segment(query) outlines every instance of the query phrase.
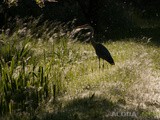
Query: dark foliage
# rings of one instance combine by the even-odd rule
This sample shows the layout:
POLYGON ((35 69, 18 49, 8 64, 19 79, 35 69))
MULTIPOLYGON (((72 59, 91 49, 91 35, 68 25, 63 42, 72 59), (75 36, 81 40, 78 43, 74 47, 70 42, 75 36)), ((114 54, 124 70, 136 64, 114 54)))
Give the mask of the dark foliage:
MULTIPOLYGON (((147 0, 84 0, 86 1, 78 0, 61 0, 57 2, 45 2, 45 7, 41 8, 38 6, 34 0, 19 0, 18 2, 18 6, 13 6, 9 7, 1 1, 0 6, 0 28, 6 29, 11 27, 13 26, 8 23, 12 23, 15 27, 14 23, 16 23, 15 19, 18 15, 20 19, 21 18, 27 18, 31 16, 34 18, 39 18, 37 17, 41 16, 41 19, 37 26, 43 25, 44 21, 48 20, 53 22, 57 21, 66 23, 69 21, 73 21, 71 20, 76 19, 76 21, 75 25, 79 25, 86 24, 86 23, 91 24, 92 27, 94 27, 95 32, 99 39, 99 41, 103 40, 105 36, 109 39, 121 38, 130 36, 134 34, 136 37, 137 33, 133 33, 133 32, 137 32, 136 30, 141 28, 134 23, 132 19, 132 15, 135 13, 139 15, 141 18, 145 19, 149 19, 159 20, 160 13, 159 0, 153 0, 155 1, 147 0)), ((27 20, 26 23, 28 22, 27 20)))

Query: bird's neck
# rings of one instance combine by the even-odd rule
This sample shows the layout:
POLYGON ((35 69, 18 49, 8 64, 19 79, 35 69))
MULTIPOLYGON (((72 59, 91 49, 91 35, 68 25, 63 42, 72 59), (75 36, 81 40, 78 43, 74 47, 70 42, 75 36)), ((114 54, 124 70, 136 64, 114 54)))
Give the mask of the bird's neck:
POLYGON ((91 27, 90 26, 91 31, 90 40, 93 47, 95 48, 97 44, 95 41, 94 33, 94 29, 91 27))
POLYGON ((91 38, 91 43, 93 47, 96 47, 97 44, 94 40, 94 38, 91 38))

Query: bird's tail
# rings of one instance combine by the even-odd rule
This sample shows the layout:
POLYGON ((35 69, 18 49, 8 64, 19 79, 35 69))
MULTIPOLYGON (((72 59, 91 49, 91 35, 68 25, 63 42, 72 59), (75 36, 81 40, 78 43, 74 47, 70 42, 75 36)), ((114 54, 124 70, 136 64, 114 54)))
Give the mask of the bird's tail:
POLYGON ((115 65, 115 63, 111 55, 109 60, 108 58, 107 60, 111 65, 115 65))

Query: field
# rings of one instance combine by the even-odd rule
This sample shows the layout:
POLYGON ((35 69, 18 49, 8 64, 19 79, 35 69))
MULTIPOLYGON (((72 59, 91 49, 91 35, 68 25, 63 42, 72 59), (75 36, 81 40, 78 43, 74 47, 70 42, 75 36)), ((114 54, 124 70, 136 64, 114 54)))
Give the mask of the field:
MULTIPOLYGON (((83 43, 71 40, 69 38, 65 37, 50 40, 46 39, 35 39, 31 37, 20 37, 16 34, 9 37, 2 33, 0 43, 0 56, 1 54, 0 63, 0 109, 1 119, 13 119, 17 120, 24 119, 53 120, 51 119, 62 120, 97 120, 108 119, 117 120, 121 119, 125 120, 144 119, 160 119, 160 93, 159 89, 160 83, 160 49, 158 45, 153 43, 151 38, 144 37, 142 38, 127 38, 119 40, 113 40, 103 43, 110 51, 115 61, 115 65, 112 66, 104 60, 104 67, 99 68, 99 64, 94 49, 90 43, 83 43)), ((101 66, 103 63, 101 59, 101 66)))

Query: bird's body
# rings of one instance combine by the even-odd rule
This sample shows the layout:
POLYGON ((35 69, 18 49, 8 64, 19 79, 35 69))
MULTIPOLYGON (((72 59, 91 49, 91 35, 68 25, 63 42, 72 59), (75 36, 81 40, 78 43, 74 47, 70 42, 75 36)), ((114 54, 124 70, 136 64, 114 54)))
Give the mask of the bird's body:
MULTIPOLYGON (((100 59, 106 60, 108 62, 112 65, 115 65, 115 63, 109 51, 106 47, 99 43, 95 42, 94 37, 94 30, 90 25, 87 24, 83 25, 76 28, 90 29, 91 31, 90 37, 91 43, 95 50, 97 57, 98 55, 99 63, 99 69, 100 67, 100 59)), ((104 65, 103 66, 104 68, 104 65)))
POLYGON ((114 61, 110 53, 106 47, 99 43, 93 43, 92 41, 92 44, 95 50, 97 57, 98 55, 99 61, 100 59, 100 58, 107 61, 108 62, 112 65, 115 65, 114 61))

